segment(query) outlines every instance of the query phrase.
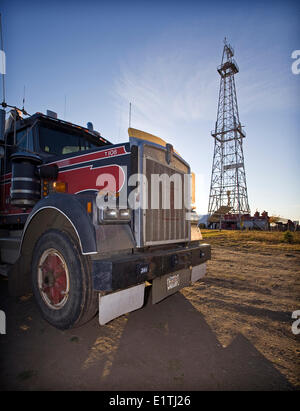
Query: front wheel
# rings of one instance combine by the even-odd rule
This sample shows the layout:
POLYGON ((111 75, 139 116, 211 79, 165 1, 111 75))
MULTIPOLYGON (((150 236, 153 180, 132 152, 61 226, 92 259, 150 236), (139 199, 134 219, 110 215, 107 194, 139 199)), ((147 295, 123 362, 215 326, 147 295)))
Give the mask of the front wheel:
POLYGON ((84 324, 96 314, 98 306, 98 298, 97 293, 93 291, 88 257, 82 256, 76 243, 67 233, 54 229, 46 232, 39 238, 34 249, 32 264, 32 278, 33 292, 39 308, 43 317, 51 324, 57 328, 62 329, 67 329, 84 324))

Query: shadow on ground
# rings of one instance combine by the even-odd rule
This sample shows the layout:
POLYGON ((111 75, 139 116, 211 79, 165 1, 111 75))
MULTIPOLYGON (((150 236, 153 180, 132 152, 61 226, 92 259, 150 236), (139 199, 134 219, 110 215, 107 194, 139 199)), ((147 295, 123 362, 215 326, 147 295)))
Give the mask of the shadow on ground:
POLYGON ((294 388, 276 369, 242 334, 238 335, 227 348, 223 348, 201 314, 179 293, 153 306, 148 304, 142 309, 115 320, 103 327, 99 327, 97 317, 81 328, 65 331, 60 331, 47 324, 40 316, 33 298, 17 299, 7 296, 7 281, 0 281, 0 308, 6 312, 7 320, 7 335, 0 335, 0 389, 5 390, 188 390, 289 390, 294 388))

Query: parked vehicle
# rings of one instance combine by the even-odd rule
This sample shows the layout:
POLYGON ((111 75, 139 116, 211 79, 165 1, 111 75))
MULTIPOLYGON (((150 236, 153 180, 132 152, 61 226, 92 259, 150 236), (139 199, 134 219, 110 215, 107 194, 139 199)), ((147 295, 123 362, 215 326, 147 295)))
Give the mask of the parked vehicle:
POLYGON ((101 325, 123 314, 139 308, 144 304, 145 287, 150 285, 152 302, 156 303, 203 277, 206 270, 206 262, 210 257, 210 245, 200 243, 201 234, 191 211, 191 201, 190 168, 186 161, 169 144, 155 136, 129 127, 129 141, 116 144, 111 143, 94 130, 90 122, 86 128, 58 119, 54 112, 38 113, 24 118, 17 108, 10 111, 9 118, 5 119, 5 109, 0 109, 1 200, 0 211, 0 274, 8 276, 10 294, 18 296, 32 291, 43 317, 51 324, 61 330, 81 325, 90 320, 99 310, 99 321, 101 325), (169 207, 162 203, 169 196, 169 207))

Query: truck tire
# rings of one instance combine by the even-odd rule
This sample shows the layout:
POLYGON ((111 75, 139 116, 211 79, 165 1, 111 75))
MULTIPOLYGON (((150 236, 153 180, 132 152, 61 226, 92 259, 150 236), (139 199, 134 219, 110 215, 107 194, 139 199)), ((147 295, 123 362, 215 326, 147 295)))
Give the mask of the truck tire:
POLYGON ((88 321, 96 314, 98 307, 98 295, 92 288, 92 282, 88 257, 81 254, 78 246, 68 233, 59 230, 51 229, 42 234, 35 245, 32 262, 32 280, 33 292, 38 306, 44 319, 56 328, 63 329, 67 329, 80 326, 88 321))

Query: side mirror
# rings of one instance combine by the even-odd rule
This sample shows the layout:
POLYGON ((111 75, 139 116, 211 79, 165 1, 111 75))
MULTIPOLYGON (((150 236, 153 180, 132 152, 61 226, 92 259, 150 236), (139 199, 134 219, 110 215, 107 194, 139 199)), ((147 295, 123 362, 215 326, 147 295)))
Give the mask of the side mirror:
POLYGON ((41 178, 45 178, 51 180, 55 180, 57 179, 58 171, 58 166, 55 164, 51 165, 43 165, 39 166, 39 174, 41 178))

